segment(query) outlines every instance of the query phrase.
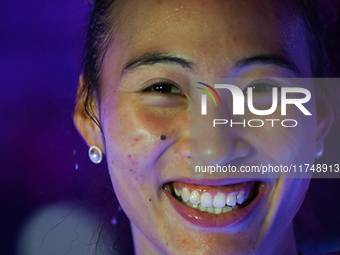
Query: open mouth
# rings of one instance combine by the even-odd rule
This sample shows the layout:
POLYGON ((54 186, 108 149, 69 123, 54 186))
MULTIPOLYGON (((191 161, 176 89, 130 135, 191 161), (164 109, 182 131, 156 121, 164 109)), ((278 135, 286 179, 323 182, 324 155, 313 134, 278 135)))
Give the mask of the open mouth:
POLYGON ((164 185, 163 189, 178 212, 187 219, 195 224, 212 227, 219 227, 231 225, 239 222, 254 211, 264 194, 267 186, 265 183, 258 181, 249 181, 241 183, 219 186, 211 186, 195 184, 191 184, 182 182, 170 182, 164 185))
POLYGON ((225 186, 215 187, 200 185, 193 185, 188 186, 183 183, 175 182, 177 183, 172 183, 172 195, 179 201, 186 206, 194 208, 199 210, 203 212, 214 214, 219 214, 224 213, 241 208, 245 207, 253 201, 258 194, 258 186, 261 182, 249 182, 225 186))

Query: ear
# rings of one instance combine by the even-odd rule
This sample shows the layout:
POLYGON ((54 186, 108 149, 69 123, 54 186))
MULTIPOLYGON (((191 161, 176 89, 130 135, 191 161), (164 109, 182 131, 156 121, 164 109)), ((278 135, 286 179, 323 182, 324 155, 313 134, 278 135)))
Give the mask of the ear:
POLYGON ((317 132, 316 141, 319 141, 323 142, 326 138, 333 124, 334 118, 334 112, 333 112, 330 100, 326 100, 326 95, 324 94, 319 102, 317 106, 317 132))
MULTIPOLYGON (((76 103, 73 119, 74 120, 74 124, 81 135, 89 147, 94 145, 100 148, 104 153, 104 147, 101 130, 98 125, 94 122, 86 112, 84 102, 86 96, 86 92, 84 91, 85 85, 85 79, 82 73, 79 78, 79 87, 78 87, 76 103)), ((91 106, 94 113, 97 117, 99 116, 98 103, 95 99, 91 106)))

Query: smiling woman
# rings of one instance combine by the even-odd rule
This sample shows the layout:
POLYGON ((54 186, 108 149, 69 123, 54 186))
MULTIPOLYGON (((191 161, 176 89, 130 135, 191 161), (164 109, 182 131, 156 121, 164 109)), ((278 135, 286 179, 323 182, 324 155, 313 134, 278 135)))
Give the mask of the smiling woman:
MULTIPOLYGON (((209 139, 198 140, 191 129, 193 92, 190 88, 190 80, 198 78, 240 78, 245 79, 320 77, 333 75, 322 41, 323 28, 313 26, 321 22, 316 1, 231 0, 201 1, 120 1, 98 0, 94 4, 87 36, 84 70, 81 76, 74 118, 77 127, 89 146, 96 146, 92 154, 98 159, 101 150, 105 155, 113 187, 120 204, 130 221, 136 255, 137 254, 297 254, 292 221, 301 204, 309 185, 310 178, 285 178, 281 175, 271 178, 235 178, 230 175, 200 178, 190 175, 190 164, 232 166, 240 169, 242 165, 269 165, 312 164, 333 123, 333 109, 327 97, 332 97, 329 89, 308 84, 302 85, 314 95, 306 105, 313 117, 307 118, 297 110, 289 108, 288 114, 298 120, 299 128, 286 130, 282 127, 270 129, 231 128, 219 127, 206 135, 209 139)), ((271 92, 273 85, 259 86, 252 85, 254 94, 271 92)), ((198 134, 204 137, 207 123, 200 122, 196 126, 198 134)), ((231 95, 221 93, 222 101, 231 95)), ((272 117, 276 119, 280 110, 273 112, 272 117)), ((222 109, 230 111, 228 104, 222 109)))

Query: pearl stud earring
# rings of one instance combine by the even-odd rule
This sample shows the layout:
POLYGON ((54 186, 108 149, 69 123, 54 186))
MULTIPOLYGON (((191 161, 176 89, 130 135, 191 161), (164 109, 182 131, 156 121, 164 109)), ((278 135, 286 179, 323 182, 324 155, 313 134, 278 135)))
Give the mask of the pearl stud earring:
POLYGON ((92 146, 90 147, 88 152, 89 156, 90 159, 93 163, 98 164, 102 161, 102 151, 96 146, 92 146))
POLYGON ((316 143, 316 149, 315 158, 317 159, 321 158, 324 152, 324 147, 323 142, 319 141, 316 143))

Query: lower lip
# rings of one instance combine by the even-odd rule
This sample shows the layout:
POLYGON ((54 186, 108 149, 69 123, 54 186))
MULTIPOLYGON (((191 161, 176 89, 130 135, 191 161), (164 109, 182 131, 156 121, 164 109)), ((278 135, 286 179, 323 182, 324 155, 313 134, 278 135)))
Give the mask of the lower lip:
POLYGON ((259 205, 263 199, 266 192, 266 188, 261 188, 258 195, 256 197, 250 204, 243 208, 228 212, 216 215, 205 212, 200 211, 196 209, 189 207, 183 204, 173 197, 170 190, 164 190, 164 192, 169 199, 172 205, 179 214, 184 218, 193 224, 199 226, 203 227, 216 228, 228 227, 244 221, 252 214, 259 205))

